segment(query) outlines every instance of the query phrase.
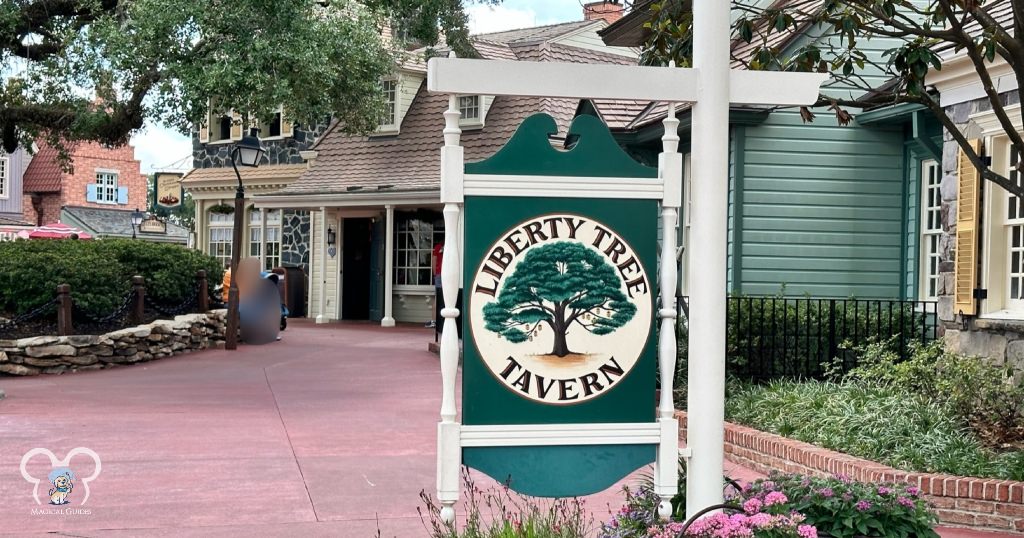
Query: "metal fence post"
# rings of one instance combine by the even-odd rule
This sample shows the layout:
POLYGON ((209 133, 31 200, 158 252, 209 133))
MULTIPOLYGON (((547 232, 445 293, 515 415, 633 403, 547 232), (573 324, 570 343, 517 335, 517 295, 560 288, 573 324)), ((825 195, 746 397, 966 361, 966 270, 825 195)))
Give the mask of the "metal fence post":
POLYGON ((131 313, 132 322, 136 324, 143 324, 144 316, 145 292, 145 282, 143 276, 133 276, 131 280, 132 284, 133 298, 133 303, 131 313))
POLYGON ((70 293, 71 289, 69 284, 62 284, 57 286, 56 291, 57 291, 58 335, 63 336, 71 335, 73 331, 72 320, 72 301, 70 293))
POLYGON ((836 334, 836 322, 835 318, 836 306, 836 299, 829 299, 829 339, 828 356, 823 360, 830 361, 836 358, 837 353, 836 334))
POLYGON ((205 313, 209 311, 209 292, 208 287, 207 274, 205 270, 198 270, 196 274, 197 284, 197 304, 198 312, 205 313))

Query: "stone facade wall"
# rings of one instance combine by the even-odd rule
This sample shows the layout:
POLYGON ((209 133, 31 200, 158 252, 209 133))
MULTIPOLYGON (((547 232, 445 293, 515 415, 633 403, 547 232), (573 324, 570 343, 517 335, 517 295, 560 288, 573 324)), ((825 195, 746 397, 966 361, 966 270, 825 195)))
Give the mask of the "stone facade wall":
POLYGON ((299 211, 285 210, 282 215, 281 258, 281 264, 285 267, 300 267, 308 276, 310 259, 310 213, 306 211, 299 211))
POLYGON ((207 348, 224 339, 226 310, 218 310, 203 314, 180 315, 171 320, 158 320, 149 324, 124 329, 102 335, 44 336, 14 340, 0 340, 0 374, 19 375, 58 374, 70 371, 93 370, 153 360, 207 348))
MULTIPOLYGON (((727 422, 725 428, 725 455, 731 461, 765 474, 775 471, 821 476, 841 474, 863 482, 903 482, 918 487, 934 508, 941 524, 987 530, 1002 530, 1005 535, 1024 536, 1024 482, 901 471, 877 463, 821 448, 817 446, 727 422)), ((686 430, 686 412, 676 412, 680 422, 680 439, 685 442, 686 430)))
MULTIPOLYGON (((956 352, 990 358, 1000 364, 1010 364, 1015 366, 1019 372, 1024 371, 1024 320, 1009 321, 970 319, 965 329, 954 308, 954 284, 956 232, 956 211, 959 146, 947 130, 943 135, 942 178, 941 190, 942 200, 942 234, 940 238, 940 282, 938 304, 938 317, 949 349, 956 352)), ((992 109, 987 97, 946 107, 946 112, 962 132, 967 128, 969 116, 992 109)), ((1002 100, 1005 105, 1011 105, 1020 101, 1017 92, 1002 93, 1002 100)), ((992 184, 985 184, 986 189, 992 188, 992 184)))
MULTIPOLYGON (((263 140, 262 145, 266 151, 261 164, 281 165, 296 164, 302 164, 306 161, 300 156, 300 152, 311 148, 320 135, 326 131, 328 124, 324 123, 311 128, 296 124, 293 130, 293 136, 287 138, 263 140)), ((204 143, 200 142, 198 131, 194 131, 192 136, 193 150, 193 168, 218 168, 231 166, 230 153, 234 146, 234 142, 224 142, 204 143)))

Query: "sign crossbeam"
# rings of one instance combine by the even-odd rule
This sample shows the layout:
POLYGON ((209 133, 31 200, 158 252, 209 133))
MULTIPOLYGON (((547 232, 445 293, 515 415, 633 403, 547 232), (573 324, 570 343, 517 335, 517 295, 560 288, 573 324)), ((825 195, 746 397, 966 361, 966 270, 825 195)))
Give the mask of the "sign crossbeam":
MULTIPOLYGON (((675 117, 675 103, 693 103, 692 140, 692 233, 691 258, 700 260, 700 266, 689 274, 691 286, 689 405, 687 460, 687 515, 722 502, 727 219, 728 189, 729 106, 733 104, 764 106, 813 105, 827 74, 731 71, 729 53, 729 3, 718 0, 694 0, 694 69, 476 60, 434 58, 428 62, 428 91, 450 94, 441 160, 446 249, 442 270, 444 321, 440 347, 443 396, 438 433, 438 497, 443 521, 453 522, 459 493, 459 474, 463 448, 539 444, 583 445, 641 438, 656 447, 655 492, 661 499, 659 516, 670 516, 670 500, 677 492, 678 427, 672 395, 676 353, 674 293, 678 279, 675 258, 676 230, 682 198, 683 157, 679 152, 678 121, 675 117), (455 320, 461 312, 455 307, 464 264, 457 261, 465 246, 461 232, 462 208, 466 195, 525 196, 536 182, 522 179, 511 191, 493 178, 467 175, 458 127, 460 94, 666 101, 669 105, 657 178, 640 197, 660 199, 663 240, 658 274, 660 302, 654 322, 660 327, 657 352, 662 391, 655 420, 644 424, 605 424, 577 425, 571 433, 550 427, 463 425, 456 421, 455 386, 460 350, 455 320)), ((534 190, 532 196, 582 196, 577 190, 586 183, 562 182, 561 189, 534 190)), ((610 199, 625 191, 599 179, 590 187, 610 199)), ((521 389, 544 385, 524 381, 521 389)), ((543 229, 535 222, 533 232, 543 229)))
MULTIPOLYGON (((432 58, 428 63, 428 91, 438 93, 603 99, 615 99, 680 102, 696 102, 700 95, 700 70, 693 68, 676 68, 583 64, 576 63, 432 58)), ((729 70, 730 86, 729 101, 734 104, 789 106, 805 105, 816 101, 820 84, 828 78, 828 74, 729 70)))

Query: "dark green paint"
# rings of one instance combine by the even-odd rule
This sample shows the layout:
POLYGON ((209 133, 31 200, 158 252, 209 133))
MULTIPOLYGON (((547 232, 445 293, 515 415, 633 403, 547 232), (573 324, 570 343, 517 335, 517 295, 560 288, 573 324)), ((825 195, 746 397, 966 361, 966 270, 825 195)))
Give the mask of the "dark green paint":
MULTIPOLYGON (((463 424, 533 424, 643 422, 653 422, 655 402, 656 342, 651 335, 638 362, 626 376, 604 394, 578 404, 550 405, 526 399, 501 383, 481 360, 469 322, 469 316, 464 316, 463 405, 463 424)), ((637 254, 651 285, 649 297, 653 305, 657 272, 657 200, 615 200, 505 197, 466 197, 466 231, 464 286, 468 300, 466 312, 472 311, 471 301, 482 300, 489 301, 493 298, 472 293, 476 273, 489 249, 511 229, 520 223, 542 215, 557 213, 571 213, 602 222, 627 241, 637 254)), ((656 316, 652 316, 652 334, 656 316)))
POLYGON ((508 483, 511 489, 523 494, 542 497, 571 497, 593 494, 607 489, 635 470, 655 461, 656 449, 654 445, 578 445, 580 446, 501 447, 463 448, 463 461, 465 465, 478 470, 502 483, 508 483))
POLYGON ((568 150, 558 150, 551 145, 549 137, 558 133, 557 123, 550 115, 539 113, 526 118, 511 138, 499 151, 489 158, 479 162, 466 164, 465 169, 466 174, 518 175, 549 175, 553 176, 657 178, 657 169, 639 164, 625 153, 611 135, 608 129, 599 118, 589 115, 582 115, 575 118, 568 132, 568 140, 577 142, 568 150))

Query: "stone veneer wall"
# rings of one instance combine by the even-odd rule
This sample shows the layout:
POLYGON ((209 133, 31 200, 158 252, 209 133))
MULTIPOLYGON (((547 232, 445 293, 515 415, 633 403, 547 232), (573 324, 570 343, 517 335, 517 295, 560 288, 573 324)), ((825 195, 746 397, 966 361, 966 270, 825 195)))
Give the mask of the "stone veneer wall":
MULTIPOLYGON (((1023 381, 1024 371, 1024 321, 975 319, 969 320, 966 331, 954 310, 954 274, 956 234, 956 211, 959 145, 946 130, 943 141, 941 197, 942 233, 940 237, 940 285, 937 311, 940 322, 940 335, 943 331, 947 347, 954 352, 990 358, 999 364, 1013 366, 1018 373, 1018 381, 1023 381)), ((947 106, 946 112, 954 123, 962 130, 967 127, 969 118, 972 114, 991 110, 991 104, 987 98, 947 106)), ((1010 105, 1017 103, 1019 99, 1017 92, 1002 93, 1003 104, 1010 105)), ((991 184, 985 184, 987 189, 996 188, 991 184)))
POLYGON ((310 213, 306 211, 299 211, 285 210, 282 215, 282 229, 281 264, 285 267, 300 267, 308 276, 310 257, 310 213))
POLYGON ((102 335, 44 336, 14 340, 0 340, 0 374, 21 375, 58 374, 70 371, 92 370, 153 360, 210 347, 224 339, 226 310, 217 310, 204 314, 179 315, 172 320, 158 320, 152 323, 120 330, 102 335))
MULTIPOLYGON (((300 151, 308 150, 312 146, 319 136, 325 132, 328 126, 326 123, 310 128, 296 124, 294 128, 292 137, 261 141, 266 153, 261 164, 281 165, 296 164, 302 164, 306 161, 300 156, 300 151)), ((231 166, 230 152, 234 147, 234 143, 201 143, 197 130, 192 135, 193 159, 193 168, 218 168, 231 166)))
MULTIPOLYGON (((1001 530, 1013 535, 1024 535, 1024 482, 903 471, 792 439, 727 422, 725 426, 725 456, 735 463, 765 474, 775 471, 823 476, 841 474, 863 482, 903 482, 919 487, 925 497, 933 506, 942 524, 988 530, 1001 530)), ((687 418, 685 412, 676 411, 680 422, 680 440, 685 443, 687 418)))

